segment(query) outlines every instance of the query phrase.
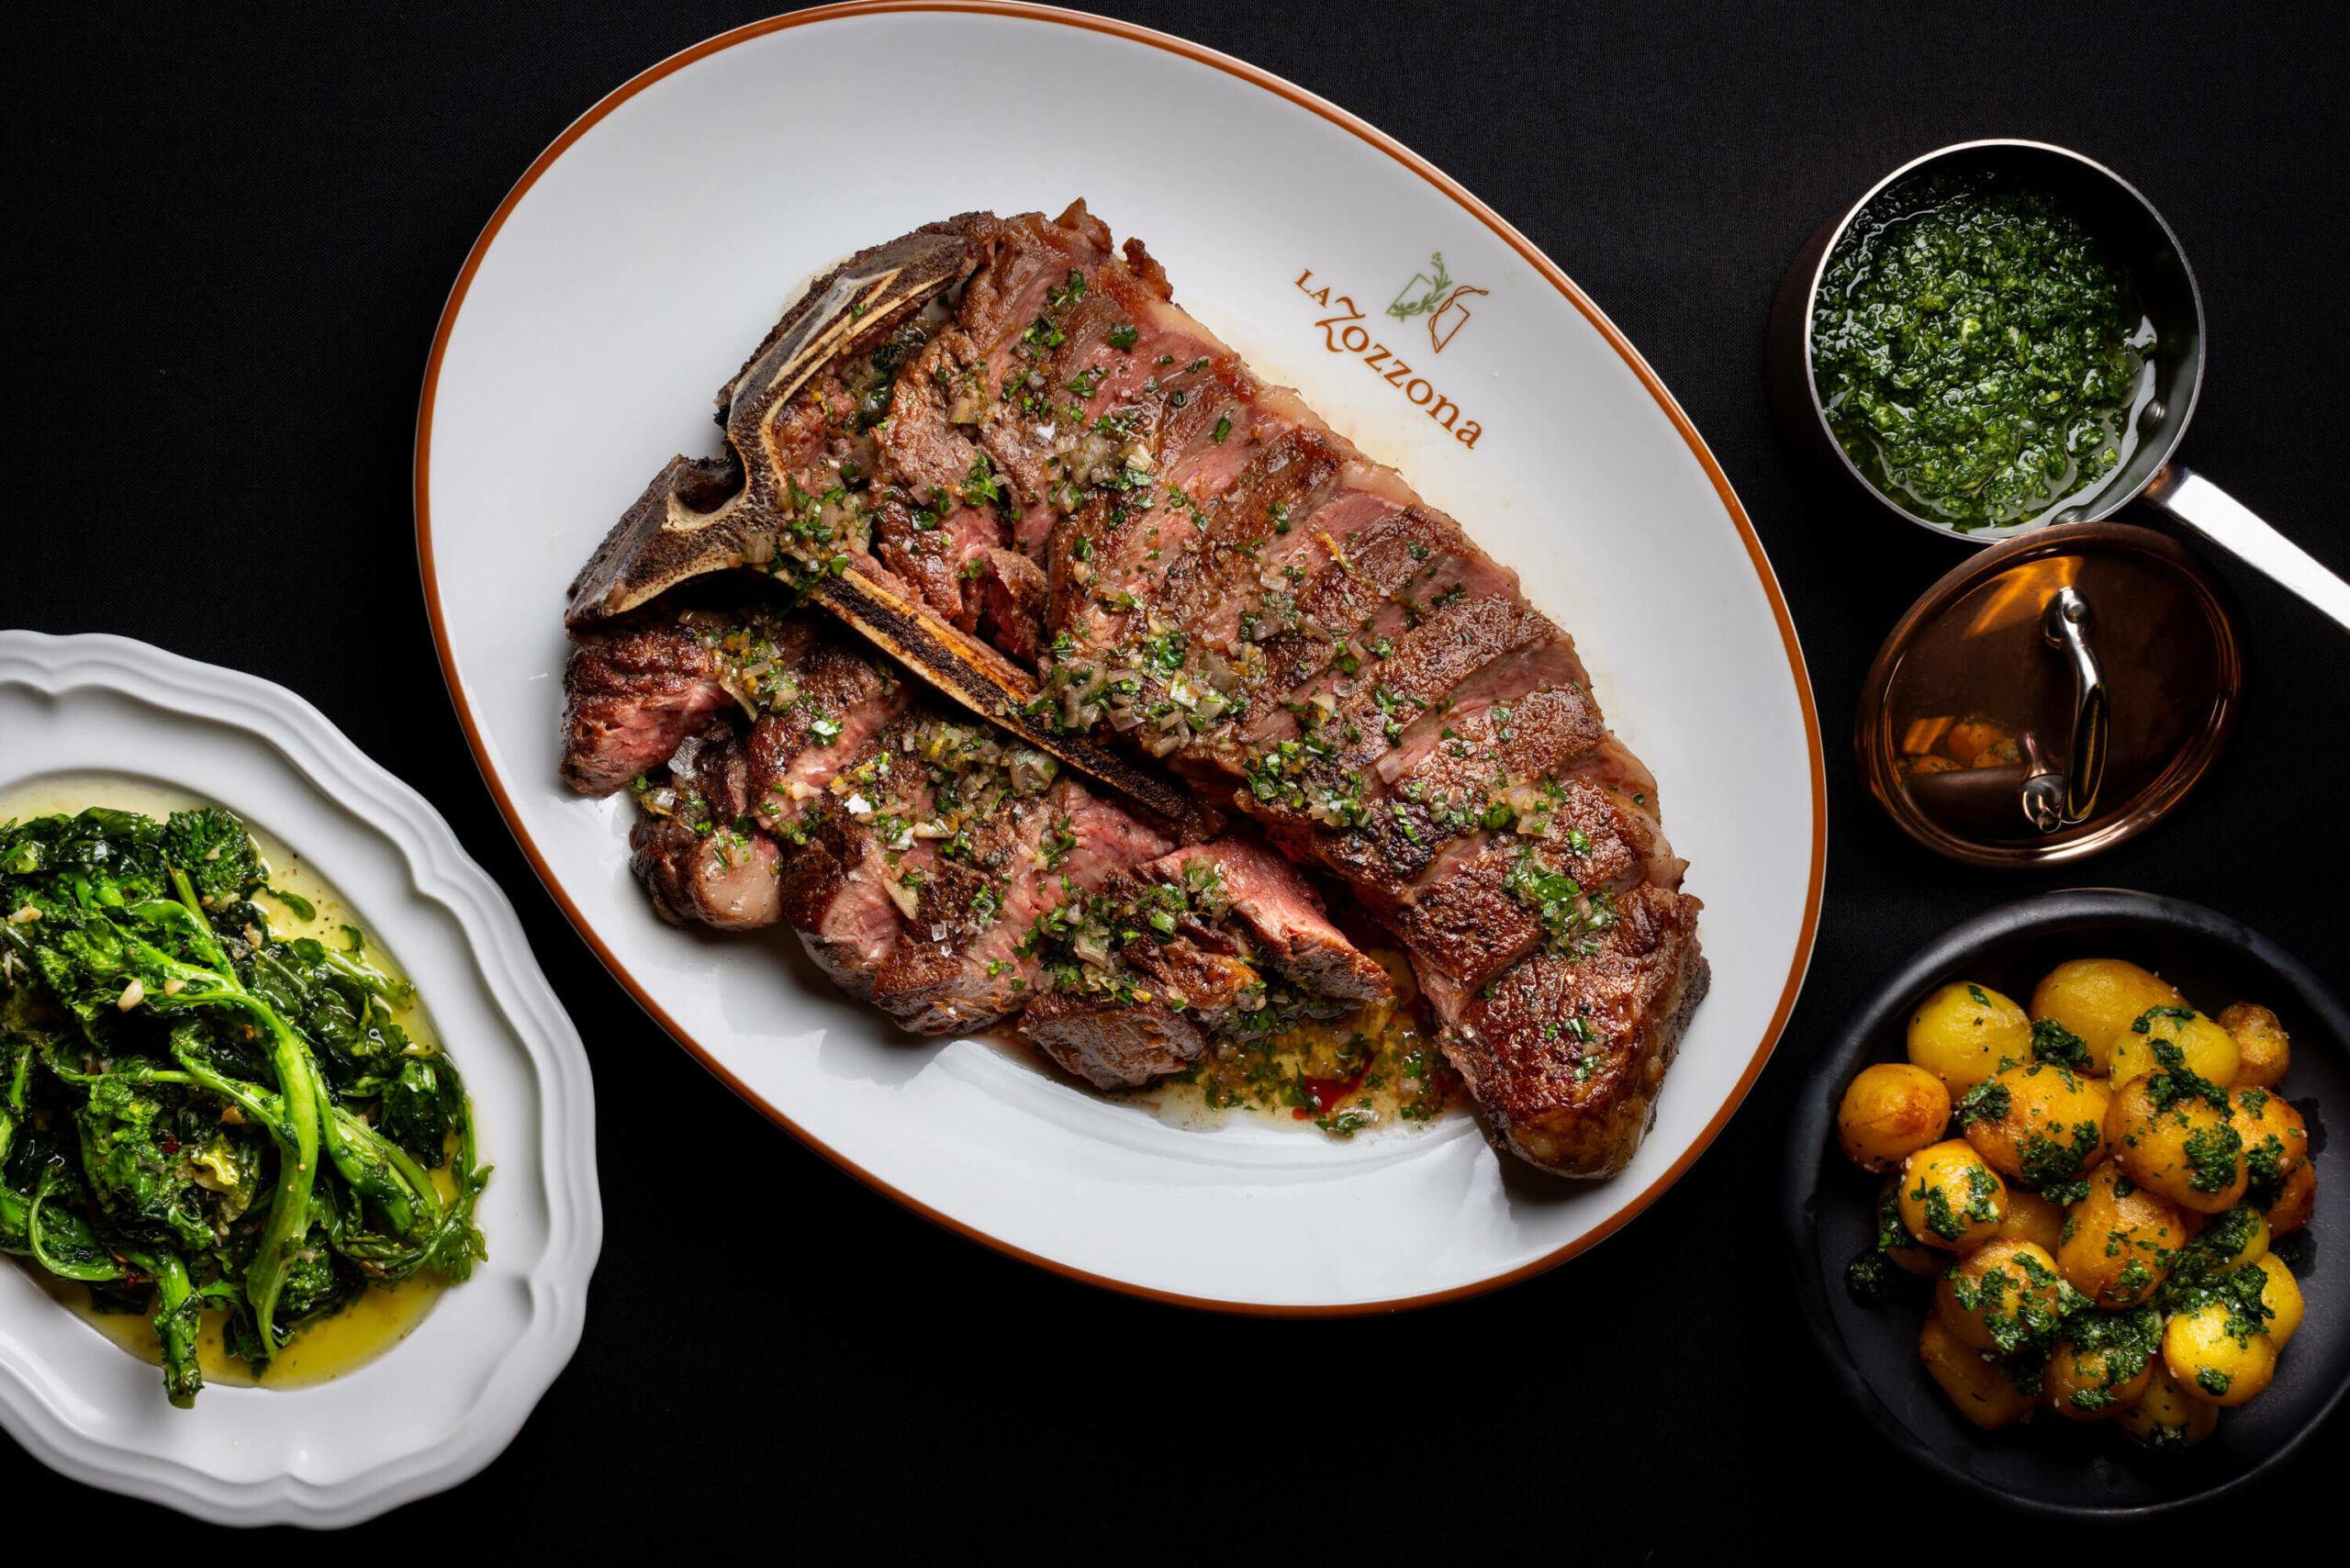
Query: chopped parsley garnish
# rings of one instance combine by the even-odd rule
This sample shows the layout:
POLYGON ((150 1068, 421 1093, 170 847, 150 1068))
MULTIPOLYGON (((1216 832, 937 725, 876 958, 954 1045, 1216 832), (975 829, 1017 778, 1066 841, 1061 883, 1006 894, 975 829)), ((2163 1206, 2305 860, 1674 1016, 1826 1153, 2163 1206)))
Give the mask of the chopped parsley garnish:
POLYGON ((1954 1116, 1960 1126, 1968 1126, 1978 1120, 1997 1121, 2005 1118, 2011 1109, 2012 1098, 2009 1087, 1994 1080, 1986 1080, 1974 1085, 1961 1098, 1954 1109, 1954 1116))
POLYGON ((2244 1151, 2242 1137, 2232 1126, 2222 1124, 2195 1129, 2185 1141, 2185 1151, 2189 1169, 2188 1184, 2198 1193, 2215 1193, 2226 1190, 2235 1179, 2240 1157, 2244 1151))
POLYGON ((2093 1065, 2090 1050, 2085 1040, 2053 1019, 2043 1019, 2033 1022, 2031 1051, 2039 1060, 2061 1066, 2076 1072, 2087 1072, 2093 1065))

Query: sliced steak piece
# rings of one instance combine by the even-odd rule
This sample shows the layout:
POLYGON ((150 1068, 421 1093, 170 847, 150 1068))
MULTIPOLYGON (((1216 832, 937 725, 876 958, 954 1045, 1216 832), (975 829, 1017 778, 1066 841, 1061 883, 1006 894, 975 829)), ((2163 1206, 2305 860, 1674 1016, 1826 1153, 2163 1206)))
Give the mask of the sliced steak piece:
POLYGON ((1193 941, 1188 932, 1180 931, 1172 937, 1159 938, 1156 933, 1139 935, 1121 946, 1120 956, 1143 986, 1136 1005, 1169 1004, 1185 1009, 1203 1029, 1214 1031, 1262 995, 1263 982, 1256 969, 1209 934, 1204 942, 1193 941))
POLYGON ((966 610, 963 557, 969 549, 982 550, 996 543, 995 530, 982 526, 976 539, 957 536, 969 533, 972 522, 985 515, 959 507, 943 495, 934 500, 911 500, 892 495, 879 504, 874 523, 873 553, 898 579, 917 590, 923 601, 950 622, 971 631, 976 617, 966 610), (941 519, 952 518, 958 526, 950 530, 941 519))
POLYGON ((979 599, 977 629, 989 642, 1025 666, 1034 666, 1046 652, 1045 619, 1049 587, 1044 573, 1026 556, 1014 550, 998 547, 987 550, 977 585, 979 599))
POLYGON ((1161 826, 1128 810, 1113 798, 1093 792, 1081 781, 1065 773, 1055 784, 1058 809, 1066 826, 1055 873, 1075 889, 1091 892, 1108 886, 1113 878, 1165 856, 1177 847, 1175 838, 1161 826))
POLYGON ((1389 978, 1380 965, 1357 949, 1328 920, 1321 898, 1292 864, 1264 846, 1248 840, 1223 838, 1203 846, 1186 846, 1143 868, 1143 876, 1174 884, 1202 884, 1244 922, 1259 956, 1278 972, 1309 991, 1355 1001, 1384 1001, 1393 994, 1389 978))
POLYGON ((595 797, 610 794, 651 768, 665 764, 678 744, 713 714, 733 705, 733 699, 721 680, 718 655, 696 633, 672 622, 582 637, 566 666, 562 778, 572 789, 595 797))
POLYGON ((1537 952, 1478 991, 1462 993, 1439 976, 1422 975, 1424 988, 1445 1019, 1444 1049, 1470 1087, 1497 1143, 1545 1170, 1589 1179, 1615 1174, 1628 1165, 1654 1118, 1658 1093, 1692 1012, 1707 989, 1710 972, 1696 943, 1697 899, 1644 884, 1616 903, 1616 922, 1588 957, 1537 952))
POLYGON ((1541 778, 1561 776, 1607 738, 1607 729, 1587 689, 1577 685, 1550 687, 1512 700, 1458 700, 1438 723, 1415 725, 1406 741, 1379 757, 1375 770, 1385 784, 1411 784, 1428 796, 1461 794, 1489 778, 1502 778, 1505 788, 1541 778))
POLYGON ((957 857, 934 856, 924 868, 908 939, 892 954, 877 979, 872 1000, 911 1031, 934 1033, 984 1027, 1018 1010, 1034 973, 1015 950, 1038 912, 1058 901, 1058 889, 1046 884, 1038 854, 1058 814, 1047 796, 1004 799, 958 836, 967 848, 957 857))
POLYGON ((1020 1034, 1065 1070, 1103 1089, 1136 1088, 1162 1075, 1181 1070, 1205 1053, 1207 1036, 1195 1020, 1164 1002, 1122 1002, 1091 992, 1047 992, 1030 1002, 1021 1018, 1020 1034))
POLYGON ((908 682, 892 668, 821 618, 802 615, 796 622, 811 633, 794 648, 788 666, 790 698, 758 719, 747 743, 749 810, 772 832, 797 822, 838 774, 864 755, 884 728, 905 712, 912 694, 908 682))
POLYGON ((774 840, 764 834, 720 828, 703 832, 672 819, 646 815, 631 829, 631 868, 648 890, 656 913, 673 925, 699 922, 728 932, 753 929, 776 924, 783 914, 778 876, 779 848, 774 840))
POLYGON ((1498 598, 1456 600, 1396 643, 1393 655, 1364 672, 1358 693, 1340 705, 1333 724, 1347 737, 1339 755, 1343 766, 1362 766, 1401 741, 1404 726, 1416 722, 1423 714, 1442 713, 1453 690, 1483 669, 1516 653, 1559 640, 1557 629, 1532 608, 1498 598))
POLYGON ((1159 613, 1226 659, 1276 633, 1259 607, 1270 588, 1265 578, 1284 584, 1283 568, 1315 543, 1315 534, 1296 523, 1312 518, 1340 476, 1346 459, 1319 431, 1301 427, 1276 438, 1223 495, 1212 498, 1196 547, 1169 554, 1154 598, 1159 613))
POLYGON ((960 857, 935 859, 907 938, 884 965, 871 998, 910 1029, 929 1033, 980 1028, 1013 1014, 1043 988, 1034 934, 1040 916, 1120 882, 1125 873, 1173 847, 1166 834, 1064 774, 1037 797, 1000 797, 963 837, 960 857), (985 917, 970 915, 983 899, 985 917))
POLYGON ((905 925, 870 848, 870 838, 843 840, 817 834, 789 848, 779 868, 780 914, 792 927, 813 959, 845 992, 861 1001, 870 997, 877 973, 902 938, 905 925))
POLYGON ((921 323, 928 338, 897 380, 887 420, 878 424, 874 481, 927 504, 941 498, 951 504, 963 504, 970 488, 992 473, 968 437, 984 418, 988 398, 969 333, 950 322, 943 297, 921 323))
POLYGON ((1463 841, 1401 902, 1393 922, 1421 966, 1464 990, 1478 987, 1542 943, 1545 926, 1524 898, 1511 890, 1513 873, 1530 871, 1570 879, 1582 894, 1617 897, 1640 883, 1658 839, 1651 821, 1617 792, 1579 778, 1560 790, 1564 799, 1550 803, 1542 834, 1491 834, 1463 841))

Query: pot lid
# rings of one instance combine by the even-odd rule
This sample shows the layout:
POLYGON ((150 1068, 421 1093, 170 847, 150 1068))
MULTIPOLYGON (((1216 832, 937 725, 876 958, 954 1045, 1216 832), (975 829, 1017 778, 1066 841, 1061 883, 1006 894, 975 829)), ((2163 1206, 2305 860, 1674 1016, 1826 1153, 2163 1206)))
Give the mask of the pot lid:
POLYGON ((1940 580, 1912 606, 1882 645, 1863 687, 1854 731, 1858 760, 1872 798, 1915 840, 1951 858, 1979 866, 2033 866, 2087 857, 2144 830, 2183 799, 2211 765, 2232 730, 2241 696, 2243 656, 2234 602, 2199 558, 2166 535, 2109 521, 2045 527, 1987 548, 1940 580))

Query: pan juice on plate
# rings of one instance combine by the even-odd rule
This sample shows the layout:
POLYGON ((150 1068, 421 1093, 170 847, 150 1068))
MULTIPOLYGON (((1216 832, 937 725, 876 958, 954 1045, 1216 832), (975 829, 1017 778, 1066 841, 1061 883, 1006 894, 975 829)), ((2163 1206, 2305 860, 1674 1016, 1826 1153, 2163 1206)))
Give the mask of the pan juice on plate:
POLYGON ((1987 178, 1931 175, 1899 185, 1875 199, 1838 245, 1819 283, 1810 329, 1815 386, 1839 443, 1858 470, 1907 510, 1960 532, 2031 522, 2097 494, 2135 448, 2138 410, 2152 395, 2154 330, 2129 278, 2066 206, 2044 191, 1987 178))
POLYGON ((186 1407, 207 1381, 292 1387, 339 1376, 405 1338, 430 1310, 442 1284, 464 1279, 485 1249, 472 1214, 488 1173, 476 1157, 471 1103, 408 982, 343 911, 339 896, 281 846, 262 844, 234 814, 123 779, 39 782, 0 802, 0 1249, 18 1256, 46 1291, 125 1349, 161 1364, 170 1402, 186 1407))

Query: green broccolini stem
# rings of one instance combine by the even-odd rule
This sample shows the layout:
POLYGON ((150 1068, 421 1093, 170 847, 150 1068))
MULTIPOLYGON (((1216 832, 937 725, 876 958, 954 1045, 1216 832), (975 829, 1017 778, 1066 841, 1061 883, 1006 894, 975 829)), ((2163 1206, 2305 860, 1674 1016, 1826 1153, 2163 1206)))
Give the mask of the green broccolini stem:
POLYGON ((413 1239, 420 1229, 429 1229, 438 1223, 441 1203, 427 1173, 409 1155, 341 1106, 330 1106, 322 1126, 325 1149, 344 1179, 362 1197, 375 1203, 402 1236, 413 1239))
POLYGON ((167 1396, 173 1407, 190 1409, 205 1383, 196 1354, 203 1298, 193 1287, 185 1264, 176 1253, 125 1252, 125 1260, 153 1279, 157 1293, 155 1309, 151 1321, 161 1346, 167 1396))
POLYGON ((70 1260, 56 1253, 43 1241, 44 1215, 49 1198, 61 1183, 54 1168, 43 1171, 26 1213, 24 1225, 28 1252, 47 1270, 61 1277, 93 1283, 122 1279, 126 1273, 106 1250, 99 1246, 81 1216, 66 1210, 58 1216, 57 1226, 70 1246, 84 1257, 70 1260))
POLYGON ((319 1108, 326 1092, 307 1043, 268 1004, 245 989, 203 914, 201 904, 185 871, 174 866, 169 874, 188 918, 184 934, 200 955, 214 961, 214 972, 207 976, 218 989, 208 1000, 244 1012, 265 1030, 282 1098, 280 1116, 267 1124, 279 1150, 277 1189, 245 1282, 247 1299, 253 1309, 260 1342, 265 1352, 274 1352, 274 1312, 298 1249, 307 1238, 319 1150, 319 1108))

